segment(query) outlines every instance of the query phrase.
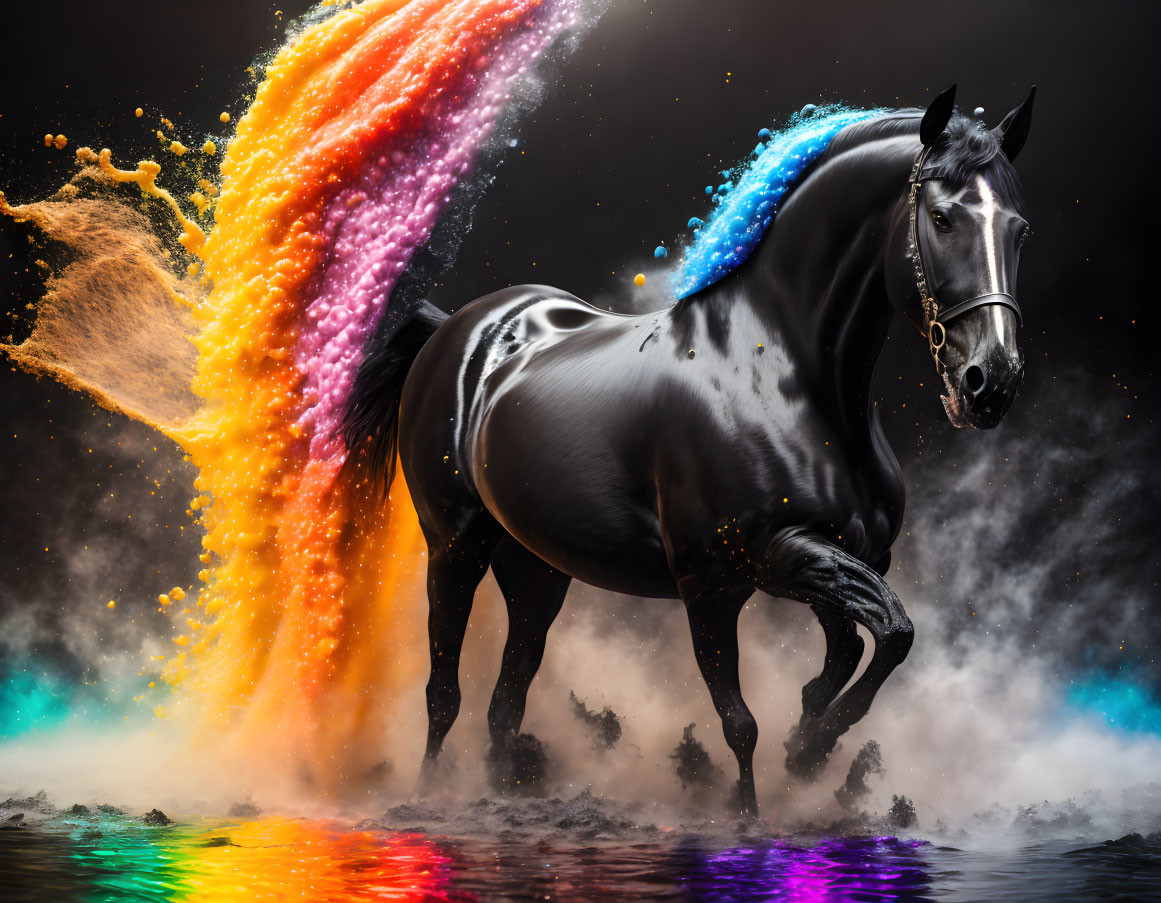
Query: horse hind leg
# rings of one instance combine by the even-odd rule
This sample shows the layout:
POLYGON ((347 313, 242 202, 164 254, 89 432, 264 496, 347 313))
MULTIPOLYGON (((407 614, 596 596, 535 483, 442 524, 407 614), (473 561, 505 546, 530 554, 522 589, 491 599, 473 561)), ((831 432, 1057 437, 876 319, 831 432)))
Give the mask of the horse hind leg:
MULTIPOLYGON (((864 673, 843 693, 823 704, 824 692, 812 693, 809 706, 805 705, 803 715, 787 742, 787 770, 800 777, 811 778, 818 773, 841 735, 866 714, 879 688, 895 668, 905 659, 913 640, 913 627, 897 597, 876 571, 819 536, 793 529, 782 531, 772 545, 768 561, 769 573, 763 589, 772 594, 800 600, 840 618, 853 620, 867 628, 876 643, 872 657, 864 673)), ((831 681, 842 675, 836 664, 831 681)))
POLYGON ((739 675, 738 618, 742 608, 753 590, 749 588, 712 592, 687 593, 679 581, 689 621, 696 658, 716 710, 721 718, 726 741, 735 755, 739 768, 736 801, 743 815, 757 816, 756 793, 752 762, 758 734, 757 723, 742 696, 739 675))
POLYGON ((500 542, 493 555, 492 569, 506 602, 509 625, 500 674, 491 701, 488 716, 492 747, 488 761, 494 782, 500 790, 534 791, 544 776, 544 756, 538 741, 518 733, 525 711, 528 691, 542 661, 548 631, 563 605, 572 578, 545 562, 514 539, 500 542))
POLYGON ((458 677, 461 648, 476 589, 487 569, 499 528, 488 514, 481 511, 465 519, 465 525, 442 540, 432 542, 429 533, 428 588, 429 610, 428 626, 431 666, 430 676, 426 689, 429 729, 419 785, 422 791, 431 787, 436 763, 444 741, 459 712, 461 697, 458 677))
POLYGON ((815 605, 813 609, 823 630, 827 645, 823 668, 820 674, 804 686, 802 693, 803 717, 818 718, 837 696, 856 671, 864 650, 864 640, 858 635, 854 620, 823 606, 815 605))

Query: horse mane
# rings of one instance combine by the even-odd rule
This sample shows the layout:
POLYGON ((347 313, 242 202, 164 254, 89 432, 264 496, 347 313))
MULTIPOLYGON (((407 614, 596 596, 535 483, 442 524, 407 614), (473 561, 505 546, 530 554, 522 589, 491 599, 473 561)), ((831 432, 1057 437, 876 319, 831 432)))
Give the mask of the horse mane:
MULTIPOLYGON (((837 105, 797 113, 780 132, 760 131, 766 142, 755 147, 748 161, 721 173, 725 181, 716 188, 706 186, 716 206, 707 223, 696 218, 689 220, 695 238, 685 249, 684 258, 674 278, 677 297, 682 301, 719 281, 748 258, 775 219, 778 210, 821 159, 866 142, 917 133, 924 109, 858 109, 837 105)), ((1000 150, 1000 140, 982 122, 957 110, 934 145, 929 161, 943 179, 958 189, 976 175, 982 175, 1002 202, 1023 214, 1024 204, 1020 181, 1013 165, 1000 150)))
MULTIPOLYGON (((963 188, 975 175, 982 175, 999 200, 1024 215, 1025 211, 1022 186, 1016 168, 1001 151, 1000 139, 979 119, 964 114, 957 109, 934 145, 928 163, 951 188, 963 188)), ((925 110, 908 108, 892 111, 881 117, 860 123, 840 133, 828 148, 828 153, 836 153, 866 141, 916 133, 925 110)))

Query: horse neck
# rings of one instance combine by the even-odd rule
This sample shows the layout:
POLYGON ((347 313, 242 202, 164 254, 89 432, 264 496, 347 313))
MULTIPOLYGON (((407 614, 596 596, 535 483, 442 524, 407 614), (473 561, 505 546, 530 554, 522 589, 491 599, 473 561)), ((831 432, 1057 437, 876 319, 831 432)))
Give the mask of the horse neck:
POLYGON ((789 198, 755 256, 755 264, 746 275, 754 290, 746 293, 756 312, 787 338, 787 350, 802 371, 811 375, 828 413, 847 437, 876 440, 878 417, 872 402, 872 378, 895 311, 887 298, 884 270, 888 242, 903 213, 908 170, 915 151, 915 139, 893 138, 860 144, 821 158, 818 165, 789 198))

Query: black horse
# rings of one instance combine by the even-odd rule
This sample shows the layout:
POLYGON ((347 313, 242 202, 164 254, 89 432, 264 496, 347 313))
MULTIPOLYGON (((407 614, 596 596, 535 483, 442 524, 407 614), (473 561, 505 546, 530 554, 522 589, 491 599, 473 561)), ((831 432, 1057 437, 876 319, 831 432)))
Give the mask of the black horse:
POLYGON ((843 128, 798 181, 752 256, 718 281, 664 310, 637 316, 610 314, 547 285, 515 286, 478 299, 449 317, 425 302, 413 305, 374 341, 357 379, 345 426, 346 444, 374 462, 385 485, 391 484, 397 450, 427 543, 431 674, 427 689, 429 728, 424 771, 428 776, 459 709, 458 659, 476 587, 491 565, 508 607, 509 633, 488 717, 493 745, 499 748, 516 737, 549 631, 573 578, 633 596, 680 598, 686 607, 696 657, 740 769, 739 794, 744 811, 757 811, 752 763, 758 728, 738 688, 738 612, 756 589, 811 605, 828 645, 822 672, 803 689, 803 716, 787 742, 789 771, 809 777, 824 764, 838 737, 866 713, 878 688, 909 652, 914 628, 884 578, 905 505, 901 471, 885 440, 871 395, 872 375, 895 311, 902 311, 924 333, 946 391, 944 407, 955 426, 995 427, 1011 404, 1023 377, 1014 286, 1019 254, 1027 233, 1013 162, 1028 133, 1033 94, 992 130, 954 110, 954 85, 926 109, 887 113, 843 128), (869 666, 844 693, 864 650, 855 624, 866 627, 876 643, 869 666))

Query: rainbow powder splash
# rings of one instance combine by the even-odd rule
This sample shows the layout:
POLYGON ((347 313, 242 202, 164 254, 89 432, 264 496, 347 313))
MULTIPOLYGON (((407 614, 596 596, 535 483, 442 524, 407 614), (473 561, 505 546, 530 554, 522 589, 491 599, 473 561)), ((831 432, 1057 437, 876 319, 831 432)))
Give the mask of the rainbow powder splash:
POLYGON ((360 780, 391 754, 391 706, 426 670, 422 633, 424 546, 410 502, 399 482, 385 512, 367 488, 339 478, 347 455, 337 428, 367 338, 376 330, 402 272, 420 249, 516 93, 548 50, 584 24, 583 0, 366 0, 308 26, 277 53, 225 153, 213 227, 207 236, 157 184, 158 165, 144 162, 133 173, 115 169, 107 152, 78 154, 90 181, 131 181, 170 206, 182 225, 181 245, 197 258, 180 277, 142 217, 127 204, 79 196, 75 184, 48 202, 3 210, 73 244, 77 260, 51 282, 31 338, 10 354, 23 365, 80 386, 105 403, 152 423, 178 442, 199 470, 193 504, 204 528, 204 589, 184 608, 182 591, 160 597, 181 622, 180 653, 167 663, 166 676, 177 688, 169 708, 196 722, 198 741, 289 783, 304 778, 324 795, 360 780))
POLYGON ((754 148, 754 159, 732 171, 722 171, 725 181, 716 187, 706 186, 717 208, 706 224, 694 217, 688 224, 696 230, 694 242, 686 248, 682 265, 674 275, 677 298, 684 298, 713 284, 749 257, 772 222, 787 191, 792 188, 808 167, 826 148, 837 133, 847 126, 880 114, 884 110, 860 110, 839 106, 805 110, 794 117, 785 129, 774 133, 767 129, 760 130, 761 143, 754 148))

